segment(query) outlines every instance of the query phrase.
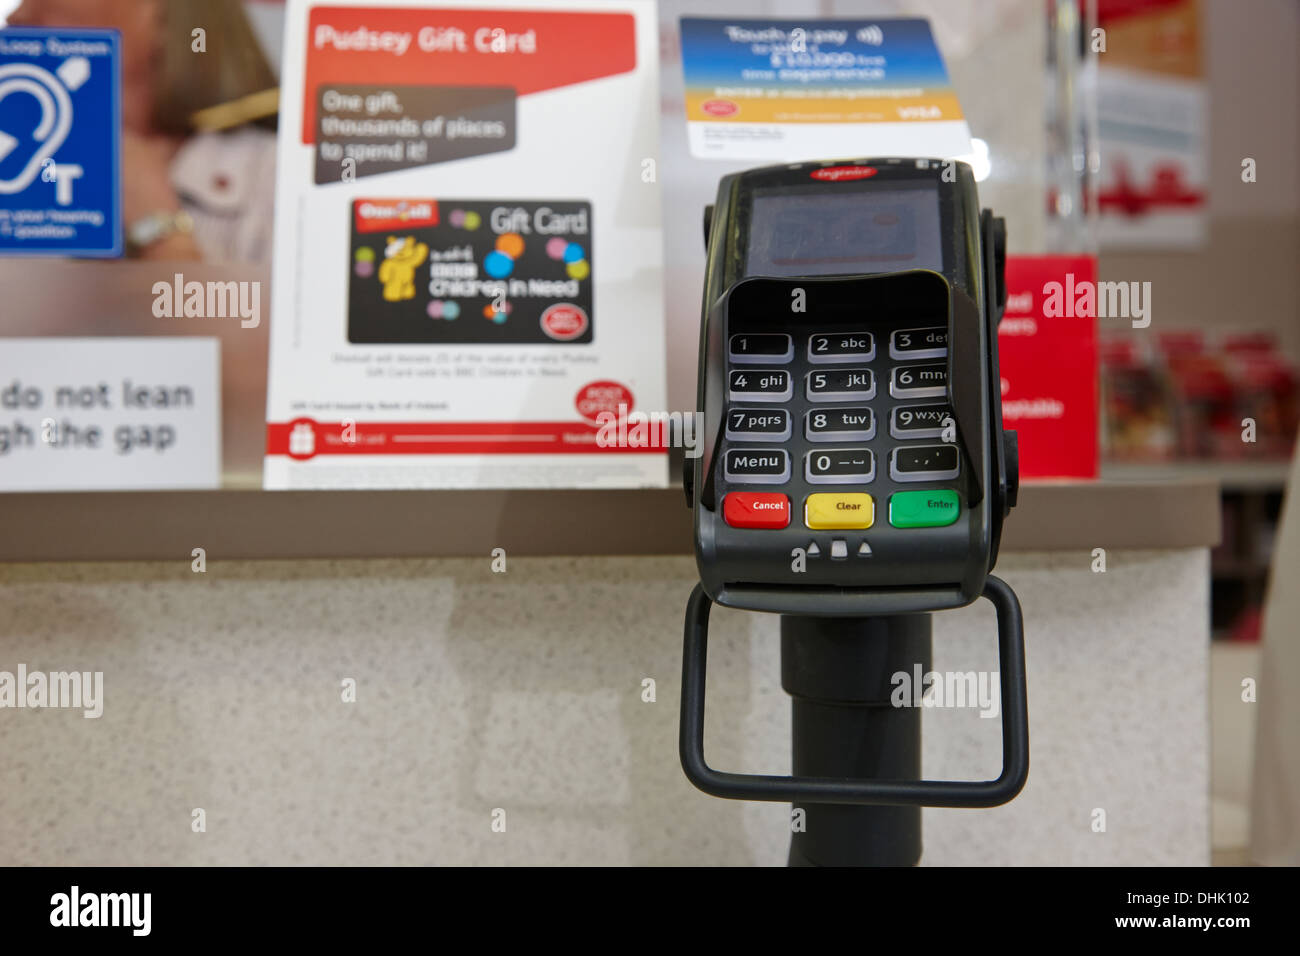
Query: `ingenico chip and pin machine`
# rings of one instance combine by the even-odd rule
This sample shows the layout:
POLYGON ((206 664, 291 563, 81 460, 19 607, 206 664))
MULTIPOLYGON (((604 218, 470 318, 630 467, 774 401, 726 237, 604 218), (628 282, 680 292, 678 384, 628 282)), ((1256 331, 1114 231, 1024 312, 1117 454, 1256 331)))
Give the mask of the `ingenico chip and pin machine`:
POLYGON ((996 332, 1006 298, 1004 223, 980 206, 971 168, 953 159, 887 158, 772 166, 726 176, 703 220, 707 253, 701 326, 698 401, 704 422, 702 455, 684 463, 700 579, 686 613, 680 748, 685 773, 698 788, 721 798, 790 802, 805 815, 804 826, 793 828, 791 865, 911 864, 921 855, 919 806, 988 807, 1013 799, 1028 777, 1028 739, 1021 611, 1013 590, 992 574, 1004 519, 1015 502, 1018 484, 1016 435, 1002 428, 996 332), (963 607, 983 596, 997 609, 1003 764, 999 777, 985 781, 937 781, 920 777, 920 710, 891 704, 891 674, 930 666, 930 612, 963 607), (705 669, 709 612, 712 605, 781 614, 782 683, 793 698, 793 774, 776 776, 717 771, 705 761, 703 747, 705 669))

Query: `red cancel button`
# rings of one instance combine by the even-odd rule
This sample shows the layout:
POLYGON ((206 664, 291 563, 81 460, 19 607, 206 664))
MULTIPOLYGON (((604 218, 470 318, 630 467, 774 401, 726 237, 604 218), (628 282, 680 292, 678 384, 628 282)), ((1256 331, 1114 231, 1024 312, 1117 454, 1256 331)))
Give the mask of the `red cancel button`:
POLYGON ((728 525, 739 528, 783 529, 789 525, 790 506, 789 499, 785 494, 773 493, 732 492, 726 495, 723 502, 725 519, 728 525))

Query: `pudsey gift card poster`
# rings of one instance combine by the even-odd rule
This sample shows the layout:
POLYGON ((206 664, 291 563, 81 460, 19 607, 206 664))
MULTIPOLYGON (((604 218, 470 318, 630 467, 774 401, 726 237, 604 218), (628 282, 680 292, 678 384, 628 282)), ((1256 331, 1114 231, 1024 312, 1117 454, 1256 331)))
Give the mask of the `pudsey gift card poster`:
POLYGON ((520 487, 633 487, 666 485, 668 460, 662 446, 602 447, 597 416, 604 411, 659 412, 666 404, 659 193, 653 170, 658 140, 658 37, 653 5, 642 0, 545 0, 515 7, 464 0, 419 5, 359 0, 339 5, 289 0, 281 105, 265 484, 267 488, 520 487))

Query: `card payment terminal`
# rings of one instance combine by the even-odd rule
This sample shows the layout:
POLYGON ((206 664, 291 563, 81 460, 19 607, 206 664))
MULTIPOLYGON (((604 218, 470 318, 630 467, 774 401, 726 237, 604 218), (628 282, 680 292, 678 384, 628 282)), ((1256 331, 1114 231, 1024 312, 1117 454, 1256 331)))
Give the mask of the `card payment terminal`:
MULTIPOLYGON (((683 766, 696 786, 721 797, 849 804, 989 806, 1014 797, 1028 772, 1020 608, 1010 588, 989 573, 996 561, 1002 524, 1017 495, 1016 441, 1002 427, 996 329, 1005 302, 1003 221, 980 209, 971 168, 953 160, 885 158, 773 166, 726 176, 704 218, 707 253, 701 335, 698 404, 703 416, 701 455, 685 462, 684 485, 694 516, 695 551, 701 579, 687 611, 681 742, 683 766), (867 632, 890 620, 906 631, 923 618, 925 654, 929 647, 928 612, 967 605, 983 595, 998 607, 1002 668, 1004 768, 998 780, 979 782, 755 776, 714 772, 703 760, 704 659, 709 604, 780 613, 793 631, 824 630, 825 619, 856 619, 867 632)), ((835 647, 867 644, 841 628, 835 647)))
POLYGON ((698 404, 704 415, 704 453, 687 463, 701 581, 710 598, 724 605, 789 613, 856 615, 961 606, 977 598, 996 555, 1001 523, 1015 496, 1015 435, 1002 432, 995 328, 1004 302, 1002 221, 980 212, 970 167, 953 161, 890 159, 771 167, 725 177, 706 223, 708 247, 698 404))

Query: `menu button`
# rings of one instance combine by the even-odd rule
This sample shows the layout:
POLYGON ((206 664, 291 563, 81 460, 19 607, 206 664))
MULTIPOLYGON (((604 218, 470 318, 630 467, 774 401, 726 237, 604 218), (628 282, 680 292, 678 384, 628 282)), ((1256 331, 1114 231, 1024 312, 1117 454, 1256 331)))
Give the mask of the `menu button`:
POLYGON ((784 449, 729 449, 726 453, 724 461, 724 476, 729 483, 764 483, 773 484, 785 482, 790 476, 790 466, 788 453, 784 449))

